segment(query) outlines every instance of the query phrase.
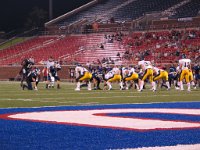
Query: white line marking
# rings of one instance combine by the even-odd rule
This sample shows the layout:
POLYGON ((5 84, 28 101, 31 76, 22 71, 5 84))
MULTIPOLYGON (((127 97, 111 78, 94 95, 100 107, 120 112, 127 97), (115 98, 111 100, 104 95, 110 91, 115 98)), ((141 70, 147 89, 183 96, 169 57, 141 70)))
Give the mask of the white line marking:
MULTIPOLYGON (((192 145, 183 145, 169 146, 154 147, 148 147, 136 148, 132 148, 122 149, 125 150, 199 150, 200 148, 200 144, 196 144, 192 145)), ((116 149, 119 150, 121 149, 116 149)))
POLYGON ((16 114, 8 116, 10 118, 26 120, 33 120, 38 121, 62 123, 73 124, 77 124, 89 126, 96 126, 100 127, 117 128, 126 129, 139 130, 143 130, 166 129, 175 129, 196 128, 200 128, 200 122, 195 122, 179 121, 177 120, 173 121, 169 120, 153 119, 128 118, 118 117, 114 117, 103 115, 99 115, 101 114, 116 113, 135 113, 133 112, 140 113, 163 113, 191 115, 195 115, 199 116, 200 114, 200 109, 169 109, 164 108, 160 109, 152 109, 144 108, 140 109, 135 108, 133 109, 115 109, 85 110, 63 111, 57 111, 31 112, 16 114))

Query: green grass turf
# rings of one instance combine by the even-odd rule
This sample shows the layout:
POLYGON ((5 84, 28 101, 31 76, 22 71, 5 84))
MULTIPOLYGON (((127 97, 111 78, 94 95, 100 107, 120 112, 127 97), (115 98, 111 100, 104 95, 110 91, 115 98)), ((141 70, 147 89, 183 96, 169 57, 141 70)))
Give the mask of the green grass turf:
POLYGON ((107 104, 111 104, 134 103, 141 103, 160 102, 164 102, 195 101, 200 101, 200 89, 194 90, 190 92, 184 91, 178 91, 173 88, 169 91, 165 89, 159 89, 155 92, 150 91, 149 88, 142 92, 138 92, 134 89, 120 91, 118 85, 113 85, 114 89, 110 91, 96 90, 89 91, 85 88, 81 89, 81 91, 74 91, 75 83, 61 83, 61 89, 57 90, 56 88, 52 89, 45 89, 44 83, 39 83, 39 91, 35 91, 21 90, 19 82, 14 82, 2 81, 0 84, 0 108, 17 107, 32 107, 51 106, 55 106, 78 105, 86 105, 107 104))
POLYGON ((0 44, 0 49, 4 49, 14 45, 18 43, 22 42, 27 38, 18 37, 20 38, 11 39, 13 40, 8 41, 5 43, 1 45, 0 44))

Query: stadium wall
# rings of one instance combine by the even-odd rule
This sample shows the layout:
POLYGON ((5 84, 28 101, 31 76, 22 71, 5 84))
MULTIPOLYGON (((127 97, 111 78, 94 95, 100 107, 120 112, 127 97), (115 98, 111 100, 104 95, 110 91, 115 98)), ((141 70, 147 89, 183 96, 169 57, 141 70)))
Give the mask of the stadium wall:
MULTIPOLYGON (((3 66, 1 67, 0 68, 0 80, 13 81, 19 81, 20 79, 19 73, 21 68, 21 66, 3 66)), ((62 66, 62 68, 58 73, 59 77, 64 81, 68 81, 73 82, 74 80, 73 76, 74 74, 73 72, 75 67, 73 66, 62 66)), ((43 67, 44 66, 38 66, 42 72, 43 67)), ((41 72, 41 74, 41 80, 43 77, 41 72)))

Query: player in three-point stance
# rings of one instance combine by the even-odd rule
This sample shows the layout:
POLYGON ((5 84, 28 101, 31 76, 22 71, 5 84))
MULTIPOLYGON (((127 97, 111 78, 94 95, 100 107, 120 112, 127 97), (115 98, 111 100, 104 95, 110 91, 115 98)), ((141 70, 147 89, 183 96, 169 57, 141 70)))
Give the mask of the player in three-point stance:
POLYGON ((149 61, 141 60, 143 61, 139 61, 138 64, 144 73, 140 80, 139 81, 139 85, 140 89, 137 91, 141 92, 143 90, 144 82, 146 79, 149 79, 149 83, 150 82, 152 86, 152 90, 155 91, 156 91, 156 85, 154 81, 153 80, 153 68, 151 62, 149 61))
POLYGON ((170 88, 170 85, 168 79, 168 72, 167 72, 165 67, 162 69, 157 68, 159 67, 153 67, 153 70, 155 75, 153 79, 154 82, 159 80, 160 79, 161 79, 165 82, 167 86, 167 90, 171 89, 170 88))
POLYGON ((127 89, 128 91, 129 87, 128 82, 130 82, 134 81, 137 88, 138 89, 139 89, 138 82, 138 77, 139 77, 137 73, 135 72, 135 68, 133 66, 129 66, 129 68, 123 67, 122 68, 122 78, 123 84, 122 85, 122 89, 124 89, 123 85, 124 86, 125 84, 125 89, 127 89))
POLYGON ((114 66, 114 68, 110 71, 104 75, 103 76, 104 81, 105 81, 104 85, 104 89, 105 91, 107 84, 108 86, 108 90, 111 90, 112 88, 112 87, 111 83, 114 82, 118 81, 120 84, 120 89, 122 89, 123 85, 122 87, 122 83, 121 79, 122 81, 121 73, 120 69, 116 66, 114 66))
POLYGON ((87 81, 88 83, 88 90, 92 90, 91 88, 91 84, 92 74, 84 67, 79 64, 78 64, 75 69, 76 79, 77 85, 75 89, 75 91, 80 91, 81 82, 83 81, 87 81))

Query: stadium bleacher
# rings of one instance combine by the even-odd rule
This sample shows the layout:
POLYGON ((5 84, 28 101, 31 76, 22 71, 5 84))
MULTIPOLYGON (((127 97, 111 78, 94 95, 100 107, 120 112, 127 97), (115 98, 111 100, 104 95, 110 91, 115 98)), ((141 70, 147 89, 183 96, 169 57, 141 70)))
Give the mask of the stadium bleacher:
MULTIPOLYGON (((182 53, 189 55, 194 59, 199 56, 197 52, 200 45, 199 32, 196 28, 194 31, 185 29, 180 31, 179 36, 174 36, 170 30, 166 31, 153 31, 137 32, 124 31, 125 34, 121 41, 114 40, 111 42, 106 41, 105 34, 115 35, 118 32, 107 32, 84 34, 73 34, 69 35, 61 34, 57 35, 33 37, 19 44, 7 48, 0 51, 0 65, 15 65, 19 64, 23 58, 29 57, 33 56, 37 63, 41 61, 46 60, 51 56, 58 60, 60 60, 65 64, 78 61, 84 63, 88 61, 95 62, 106 58, 110 58, 116 62, 120 63, 129 62, 133 63, 143 58, 150 60, 155 60, 159 63, 169 63, 170 61, 179 59, 182 53), (99 44, 103 44, 104 48, 100 48, 99 44), (176 52, 181 54, 174 55, 176 52), (195 36, 193 37, 187 38, 190 36, 195 36)), ((198 0, 190 0, 185 2, 184 0, 150 0, 152 1, 144 0, 103 0, 93 6, 92 6, 56 23, 58 25, 68 25, 82 19, 90 20, 94 20, 98 18, 100 22, 108 20, 113 17, 114 21, 126 21, 135 19, 149 12, 162 12, 170 8, 177 13, 171 15, 170 17, 175 18, 192 16, 196 16, 199 11, 199 4, 198 0)))
POLYGON ((85 63, 89 61, 97 63, 97 61, 107 58, 110 58, 116 62, 114 63, 133 63, 143 58, 147 60, 154 60, 158 63, 168 63, 172 61, 178 60, 183 53, 195 60, 196 57, 198 57, 198 52, 200 44, 200 32, 196 30, 189 30, 187 31, 170 31, 148 32, 134 32, 130 34, 125 33, 123 36, 122 41, 117 41, 115 35, 117 33, 108 33, 114 40, 111 42, 109 42, 104 33, 99 33, 74 35, 66 36, 40 37, 34 38, 23 43, 9 48, 1 51, 0 63, 4 65, 13 64, 20 64, 21 60, 24 58, 34 57, 36 63, 48 59, 51 55, 57 60, 61 60, 65 64, 69 64, 78 61, 82 63, 85 63), (100 44, 103 44, 103 48, 100 47, 100 44))
POLYGON ((173 18, 179 18, 194 17, 200 15, 200 5, 199 0, 191 0, 191 1, 179 8, 175 10, 175 13, 170 17, 173 18))

